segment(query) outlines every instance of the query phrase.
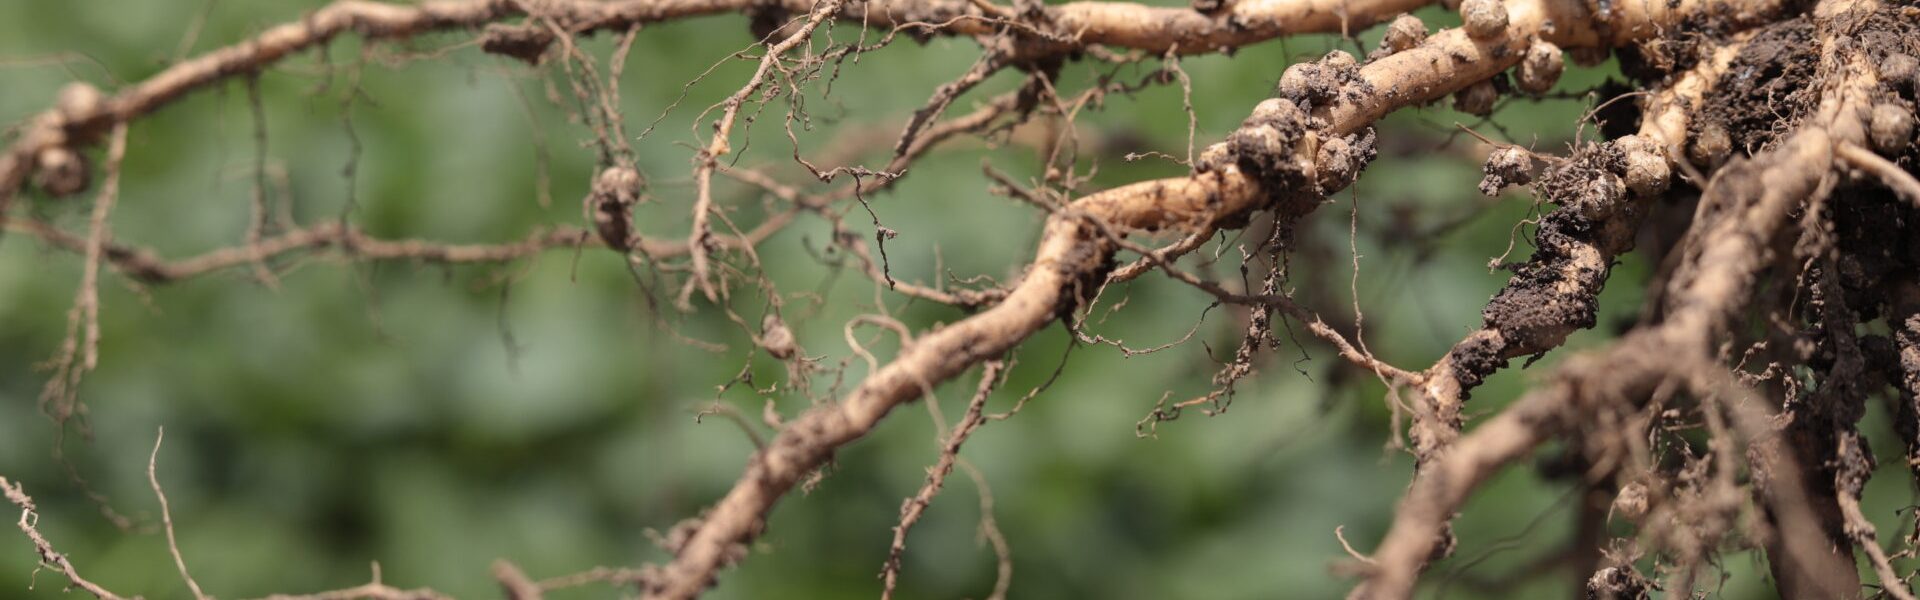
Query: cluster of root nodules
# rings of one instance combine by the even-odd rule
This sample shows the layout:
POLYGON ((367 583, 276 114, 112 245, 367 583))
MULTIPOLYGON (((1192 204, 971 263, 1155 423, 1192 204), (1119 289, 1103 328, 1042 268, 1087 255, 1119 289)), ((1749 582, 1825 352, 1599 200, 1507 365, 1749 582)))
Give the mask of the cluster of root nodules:
MULTIPOLYGON (((1896 529, 1885 529, 1889 512, 1862 507, 1861 494, 1872 475, 1920 477, 1920 236, 1920 195, 1913 195, 1920 151, 1915 124, 1920 78, 1920 7, 1892 6, 1819 22, 1810 15, 1782 21, 1754 33, 1694 107, 1684 143, 1661 148, 1636 135, 1580 146, 1564 159, 1503 146, 1488 159, 1483 191, 1524 184, 1553 209, 1537 218, 1532 258, 1507 265, 1514 277, 1485 308, 1483 332, 1465 339, 1448 357, 1466 389, 1514 358, 1553 348, 1572 330, 1596 326, 1596 297, 1618 255, 1638 248, 1653 275, 1646 306, 1622 343, 1596 363, 1569 363, 1581 377, 1633 378, 1638 369, 1663 369, 1657 384, 1626 398, 1574 386, 1568 455, 1547 471, 1588 482, 1600 491, 1580 504, 1602 523, 1631 524, 1636 532, 1586 564, 1588 598, 1645 598, 1656 589, 1676 596, 1711 587, 1724 552, 1754 549, 1785 597, 1909 597, 1920 545, 1920 514, 1902 509, 1896 529), (1689 361, 1687 348, 1657 334, 1690 329, 1702 311, 1700 290, 1719 285, 1751 285, 1699 342, 1708 360, 1674 368, 1648 365, 1689 361), (1788 198, 1775 230, 1749 229, 1764 197, 1795 178, 1808 180, 1811 193, 1788 198), (1724 244, 1728 232, 1756 240, 1747 273, 1704 249, 1724 244), (1890 419, 1899 440, 1874 446, 1861 422, 1875 413, 1890 419), (1802 161, 1810 130, 1833 146, 1830 160, 1802 161), (1646 158, 1666 156, 1699 176, 1660 172, 1655 186, 1646 158), (1688 232, 1676 243, 1648 241, 1667 222, 1683 223, 1688 232), (1862 90, 1847 110, 1829 110, 1850 85, 1862 90), (1865 79, 1847 63, 1870 65, 1865 79), (1806 557, 1832 558, 1832 569, 1806 557)), ((1678 75, 1662 73, 1645 82, 1655 88, 1678 75)), ((1674 61, 1690 70, 1706 60, 1674 61)))

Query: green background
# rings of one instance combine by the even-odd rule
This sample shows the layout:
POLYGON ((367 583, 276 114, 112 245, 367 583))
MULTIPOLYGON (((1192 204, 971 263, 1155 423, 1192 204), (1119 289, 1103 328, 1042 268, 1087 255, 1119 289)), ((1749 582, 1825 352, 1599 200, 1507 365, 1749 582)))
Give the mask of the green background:
MULTIPOLYGON (((144 468, 158 428, 168 431, 159 459, 185 558, 205 590, 224 598, 310 592, 362 584, 376 560, 389 584, 495 598, 488 563, 509 558, 536 578, 665 560, 646 534, 697 513, 729 488, 753 446, 735 424, 694 414, 716 398, 757 416, 764 399, 745 386, 715 392, 745 365, 746 335, 712 307, 671 319, 682 334, 731 346, 715 354, 679 342, 656 322, 616 256, 560 250, 504 266, 346 263, 329 257, 284 263, 278 287, 263 286, 241 268, 155 288, 104 278, 100 367, 82 385, 92 436, 64 444, 76 471, 139 527, 117 530, 53 460, 58 430, 35 406, 46 373, 33 368, 57 350, 80 273, 80 258, 13 233, 0 240, 0 470, 40 500, 40 528, 87 576, 118 592, 162 599, 187 596, 167 554, 144 468), (503 328, 525 349, 510 359, 503 328)), ((986 424, 962 453, 984 473, 1013 556, 1016 598, 1329 598, 1347 590, 1336 527, 1363 552, 1379 540, 1410 472, 1408 457, 1390 449, 1384 387, 1339 368, 1320 344, 1265 354, 1225 415, 1192 414, 1141 439, 1133 426, 1161 396, 1195 397, 1238 340, 1243 311, 1213 310, 1188 345, 1130 359, 1109 345, 1078 348, 1060 380, 1014 419, 986 424)), ((515 241, 540 224, 582 224, 578 203, 595 166, 586 131, 549 98, 539 72, 478 51, 471 31, 363 48, 353 36, 292 58, 261 77, 270 164, 288 184, 271 195, 306 224, 325 223, 355 203, 351 218, 374 235, 465 242, 515 241), (543 205, 539 166, 549 156, 551 202, 543 205)), ((1485 268, 1533 206, 1523 191, 1490 202, 1474 193, 1478 153, 1454 123, 1548 151, 1562 151, 1609 65, 1568 75, 1562 100, 1509 102, 1491 125, 1439 105, 1400 112, 1378 127, 1389 148, 1357 185, 1308 218, 1294 285, 1317 312, 1350 323, 1356 288, 1370 348, 1394 365, 1419 369, 1478 324, 1480 307, 1506 278, 1485 268), (1424 242, 1407 235, 1471 215, 1466 227, 1424 242), (1357 204, 1359 275, 1353 278, 1348 229, 1357 204)), ((897 409, 871 436, 845 449, 819 488, 784 500, 744 567, 725 572, 713 598, 872 597, 902 499, 914 493, 936 455, 937 433, 923 403, 897 409)), ((110 90, 321 5, 199 0, 5 0, 0 10, 0 121, 19 122, 47 106, 60 86, 77 78, 110 90)), ((255 131, 246 88, 239 79, 189 96, 133 125, 114 237, 177 258, 241 242, 253 191, 255 131)), ((1024 179, 1035 174, 1034 148, 963 139, 925 159, 871 207, 900 236, 887 245, 892 273, 910 282, 985 275, 1011 282, 1029 256, 1039 225, 1033 209, 989 193, 982 160, 1024 179)), ((696 115, 744 83, 752 63, 726 57, 752 43, 744 17, 718 16, 652 26, 640 32, 620 84, 631 133, 660 117, 659 129, 634 143, 654 197, 635 214, 642 232, 667 239, 686 235, 696 115)), ((1528 571, 1572 536, 1569 487, 1520 467, 1489 481, 1458 521, 1460 552, 1431 570, 1434 583, 1469 565, 1471 573, 1427 597, 1565 597, 1574 591, 1570 569, 1528 571)), ((903 40, 844 65, 828 94, 809 88, 810 129, 795 126, 809 155, 845 131, 877 132, 862 163, 878 168, 902 118, 979 54, 970 39, 903 40)), ((816 260, 829 228, 806 215, 760 248, 805 349, 857 382, 867 367, 848 351, 840 329, 851 316, 876 311, 874 282, 816 260)), ((909 540, 903 598, 984 597, 994 586, 994 554, 976 535, 981 506, 974 482, 958 471, 909 540)), ((1177 86, 1112 97, 1078 121, 1090 136, 1136 140, 1089 146, 1096 188, 1183 172, 1167 160, 1122 161, 1128 149, 1184 154, 1188 126, 1177 86)), ((1186 61, 1201 146, 1232 130, 1288 65, 1355 42, 1304 35, 1186 61)), ((1091 329, 1139 348, 1180 339, 1210 302, 1202 292, 1153 274, 1121 289, 1129 304, 1091 329)), ((11 530, 0 534, 0 598, 62 598, 63 579, 36 566, 31 544, 11 530)), ((1020 347, 1012 377, 988 408, 999 412, 1054 371, 1070 338, 1054 326, 1020 347)), ((1629 255, 1604 295, 1600 330, 1578 333, 1568 346, 1591 347, 1634 316, 1648 267, 1629 255)), ((740 165, 769 165, 799 183, 780 124, 788 106, 775 102, 754 123, 740 165)), ((1507 369, 1474 394, 1473 416, 1497 411, 1567 351, 1527 370, 1507 369)), ((81 231, 89 200, 31 197, 15 211, 81 231)), ((964 317, 960 311, 881 293, 887 308, 917 330, 964 317)), ((1724 598, 1767 594, 1751 554, 1728 554, 1724 598)), ((1894 536, 1894 508, 1912 502, 1901 476, 1870 486, 1870 513, 1894 536)), ((947 421, 956 419, 977 379, 972 373, 936 390, 947 421)), ((762 203, 752 192, 722 180, 718 197, 751 222, 762 203)), ((954 105, 953 115, 1018 82, 1006 72, 954 105)), ((751 366, 759 387, 785 382, 781 365, 761 356, 751 366)), ((1084 89, 1095 70, 1072 64, 1059 79, 1065 90, 1084 89)), ((586 586, 552 598, 618 597, 629 592, 586 586)), ((776 394, 779 410, 792 417, 809 403, 799 394, 776 394)), ((604 70, 611 35, 585 42, 604 70)), ((858 27, 841 23, 827 32, 839 43, 859 38, 858 27)), ((898 348, 891 336, 864 335, 884 357, 898 348)), ((1876 416, 1868 431, 1882 445, 1895 439, 1876 416)), ((744 287, 741 313, 757 320, 760 305, 744 287)), ((857 210, 846 226, 868 236, 873 225, 857 210)), ((1131 81, 1156 68, 1151 62, 1118 71, 1131 81)), ((1233 248, 1214 275, 1232 278, 1233 248)), ((1435 28, 1453 17, 1425 12, 1435 28)))

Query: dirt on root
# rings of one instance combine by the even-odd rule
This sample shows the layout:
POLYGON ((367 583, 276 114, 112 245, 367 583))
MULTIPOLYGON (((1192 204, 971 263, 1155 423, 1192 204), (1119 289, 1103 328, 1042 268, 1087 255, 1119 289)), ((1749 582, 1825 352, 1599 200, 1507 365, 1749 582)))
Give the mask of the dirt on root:
MULTIPOLYGON (((1732 149, 1750 156, 1768 147, 1772 142, 1798 127, 1803 117, 1819 102, 1822 93, 1817 83, 1821 45, 1815 34, 1814 24, 1806 15, 1766 26, 1740 52, 1707 96, 1688 134, 1691 138, 1710 128, 1721 128, 1732 141, 1732 149)), ((1876 65, 1884 64, 1897 55, 1920 56, 1920 7, 1895 5, 1874 12, 1857 23, 1839 25, 1852 32, 1840 42, 1859 45, 1876 65)), ((1911 82, 1887 82, 1896 94, 1911 97, 1913 93, 1911 82)))
POLYGON ((1894 54, 1905 54, 1911 56, 1920 56, 1920 23, 1920 2, 1907 2, 1900 6, 1889 6, 1873 13, 1866 22, 1861 24, 1853 38, 1861 44, 1875 64, 1882 64, 1894 54))
POLYGON ((1628 169, 1624 151, 1614 142, 1582 146, 1567 162, 1547 168, 1533 188, 1542 199, 1559 207, 1542 216, 1534 235, 1535 252, 1526 262, 1503 265, 1513 273, 1506 286, 1491 299, 1483 310, 1483 329, 1498 332, 1499 336, 1471 335, 1447 355, 1465 393, 1514 357, 1538 354, 1557 345, 1573 331, 1595 326, 1598 298, 1614 256, 1631 248, 1634 234, 1646 208, 1630 194, 1622 174, 1628 169))
POLYGON ((1709 127, 1721 128, 1732 140, 1732 149, 1750 156, 1768 146, 1773 140, 1795 128, 1804 116, 1819 100, 1819 91, 1812 85, 1819 62, 1819 45, 1814 38, 1814 27, 1809 19, 1801 17, 1768 26, 1742 49, 1704 100, 1702 108, 1689 133, 1691 138, 1709 127))
POLYGON ((1878 318, 1886 313, 1890 299, 1897 297, 1894 289, 1903 275, 1920 267, 1920 240, 1915 239, 1912 232, 1920 225, 1920 210, 1882 187, 1863 182, 1834 191, 1837 200, 1830 208, 1838 254, 1836 268, 1851 309, 1866 319, 1878 318))

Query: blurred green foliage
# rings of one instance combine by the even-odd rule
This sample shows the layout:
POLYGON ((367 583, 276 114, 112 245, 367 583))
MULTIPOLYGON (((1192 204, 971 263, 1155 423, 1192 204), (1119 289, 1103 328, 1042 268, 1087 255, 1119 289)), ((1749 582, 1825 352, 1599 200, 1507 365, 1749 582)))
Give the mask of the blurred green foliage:
MULTIPOLYGON (((296 262, 269 288, 241 269, 149 289, 110 275, 103 287, 101 366, 82 387, 91 436, 65 436, 35 408, 44 373, 31 368, 59 347, 80 259, 11 233, 0 255, 0 473, 23 482, 42 507, 39 527, 93 579, 119 592, 166 599, 187 595, 168 558, 144 468, 158 428, 168 429, 158 460, 187 562, 208 593, 229 598, 356 586, 378 561, 388 583, 493 598, 487 564, 507 557, 536 577, 664 559, 647 535, 695 514, 729 488, 753 446, 732 422, 694 417, 715 398, 757 416, 764 400, 745 385, 715 392, 740 370, 748 337, 712 308, 673 321, 681 333, 736 349, 712 354, 682 343, 657 324, 617 257, 561 250, 504 267, 296 262), (116 530, 52 457, 58 446, 111 509, 134 517, 136 531, 116 530)), ((1232 351, 1243 316, 1180 284, 1151 276, 1120 290, 1130 302, 1094 330, 1140 348, 1178 339, 1206 315, 1192 343, 1131 359, 1104 345, 1075 350, 1059 382, 1013 419, 984 426, 963 452, 991 484, 995 519, 1011 543, 1018 598, 1322 598, 1344 593, 1337 527, 1363 551, 1382 535, 1410 472, 1406 456, 1382 448, 1391 432, 1382 386, 1338 369, 1317 344, 1267 355, 1225 415, 1192 414, 1140 439, 1134 425, 1160 397, 1204 394, 1217 355, 1232 351)), ((540 224, 577 224, 594 157, 537 72, 476 50, 468 31, 367 48, 350 35, 260 76, 273 198, 306 224, 347 216, 375 234, 463 242, 513 241, 540 224)), ((1474 193, 1477 167, 1454 123, 1547 150, 1564 148, 1608 68, 1579 70, 1561 83, 1570 100, 1510 102, 1490 125, 1438 105, 1395 114, 1378 128, 1389 149, 1358 184, 1308 219, 1308 240, 1324 251, 1293 262, 1321 312, 1347 322, 1358 304, 1370 348, 1399 366, 1427 365, 1477 322, 1480 306, 1505 280, 1485 267, 1533 207, 1523 192, 1490 202, 1474 193), (1423 244, 1407 234, 1470 216, 1467 225, 1423 244)), ((911 405, 844 452, 817 490, 782 501, 745 567, 727 572, 713 598, 828 598, 872 596, 901 500, 916 491, 937 451, 926 405, 911 405)), ((15 0, 0 3, 0 119, 15 123, 46 107, 61 84, 82 79, 108 90, 321 5, 190 0, 15 0)), ((240 243, 254 187, 255 115, 239 78, 165 108, 133 126, 114 238, 178 257, 240 243)), ((906 280, 1017 275, 1039 230, 1033 210, 988 192, 982 161, 1027 178, 1036 164, 1032 149, 963 140, 922 161, 871 209, 901 236, 887 245, 892 273, 906 280)), ((696 116, 742 83, 752 64, 726 57, 752 43, 743 17, 722 16, 651 26, 640 32, 620 84, 630 131, 660 124, 635 146, 656 198, 636 215, 644 232, 673 239, 686 234, 696 116)), ((1459 520, 1460 554, 1434 567, 1436 582, 1469 565, 1446 598, 1567 596, 1573 588, 1568 570, 1526 571, 1572 536, 1568 487, 1517 468, 1487 485, 1459 520)), ((866 164, 879 165, 900 119, 978 55, 971 40, 902 41, 843 66, 830 86, 812 85, 796 133, 809 154, 851 131, 878 130, 866 164)), ((827 225, 806 216, 760 250, 807 351, 835 365, 850 357, 840 327, 880 301, 918 330, 962 313, 876 291, 874 282, 821 264, 827 225)), ((976 535, 981 506, 974 482, 958 472, 910 539, 902 590, 907 598, 982 597, 993 587, 994 554, 976 535)), ((1201 145, 1230 132, 1290 62, 1374 42, 1371 31, 1352 41, 1312 35, 1184 61, 1201 145)), ((1122 161, 1126 149, 1184 155, 1188 131, 1178 87, 1110 98, 1080 119, 1081 130, 1140 142, 1093 156, 1101 187, 1184 171, 1166 160, 1122 161)), ((24 537, 0 533, 0 597, 62 598, 59 575, 40 569, 24 537)), ((990 403, 999 412, 1054 371, 1070 339, 1056 326, 1020 347, 1011 381, 990 403)), ((1600 330, 1579 333, 1569 346, 1592 347, 1635 314, 1647 266, 1629 256, 1605 293, 1600 330)), ((741 164, 768 164, 792 176, 782 103, 758 113, 741 164)), ((1473 413, 1497 411, 1565 350, 1531 370, 1509 369, 1474 394, 1473 413)), ((21 211, 71 229, 83 227, 89 201, 32 198, 21 211)), ((1751 557, 1733 555, 1726 598, 1765 592, 1751 557)), ((971 375, 937 389, 937 409, 954 419, 975 384, 971 375)), ((751 221, 761 201, 723 180, 720 197, 751 221)), ((781 365, 760 357, 750 368, 760 388, 783 380, 781 365)), ((1002 73, 955 107, 1014 87, 1018 75, 1002 73)), ((1099 71, 1072 64, 1060 85, 1079 90, 1099 71)), ((554 598, 618 597, 606 588, 581 588, 554 598)), ((601 35, 583 46, 604 61, 613 41, 601 35)), ((808 400, 787 394, 776 408, 795 415, 808 400)), ((1895 480, 1875 484, 1875 498, 1901 496, 1895 480)), ((828 33, 842 43, 863 33, 840 23, 828 33)), ((1151 62, 1118 70, 1134 80, 1156 68, 1151 62)), ((758 316, 760 300, 744 298, 740 313, 758 316)), ((845 375, 855 382, 867 369, 855 358, 845 375)), ((847 225, 870 233, 864 214, 847 225)), ((1452 16, 1425 12, 1436 28, 1452 16)))

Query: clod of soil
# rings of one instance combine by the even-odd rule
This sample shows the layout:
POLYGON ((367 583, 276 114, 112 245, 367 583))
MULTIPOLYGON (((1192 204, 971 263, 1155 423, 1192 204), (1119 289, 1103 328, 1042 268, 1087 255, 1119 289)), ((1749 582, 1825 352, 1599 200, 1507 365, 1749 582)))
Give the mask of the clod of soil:
POLYGON ((1920 240, 1911 234, 1911 228, 1920 223, 1920 210, 1872 181, 1861 181, 1835 189, 1832 196, 1842 201, 1831 203, 1829 209, 1839 254, 1837 278, 1850 301, 1849 308, 1867 318, 1886 313, 1889 309, 1885 305, 1898 297, 1893 283, 1920 267, 1920 240))
MULTIPOLYGON (((1777 137, 1796 128, 1804 115, 1818 102, 1822 92, 1813 84, 1820 60, 1813 26, 1805 16, 1769 25, 1744 47, 1705 98, 1694 135, 1702 135, 1708 126, 1722 126, 1730 138, 1731 148, 1750 154, 1764 148, 1777 137)), ((1851 42, 1859 45, 1882 71, 1882 79, 1916 71, 1913 56, 1920 51, 1920 12, 1913 7, 1889 6, 1873 13, 1859 25, 1851 26, 1851 42)), ((1887 133, 1898 133, 1896 121, 1887 125, 1896 128, 1887 133)))
POLYGON ((1904 56, 1910 58, 1920 55, 1920 7, 1910 2, 1892 2, 1871 14, 1855 31, 1854 39, 1859 42, 1873 63, 1884 69, 1890 66, 1898 67, 1897 57, 1904 56), (1894 4, 1904 4, 1907 6, 1890 6, 1894 4))
MULTIPOLYGON (((1820 92, 1811 85, 1819 62, 1812 23, 1803 17, 1768 25, 1743 48, 1704 99, 1694 135, 1700 137, 1708 126, 1720 126, 1729 138, 1729 148, 1750 155, 1765 147, 1777 136, 1793 129, 1818 98, 1820 92)), ((1706 149, 1718 154, 1717 143, 1706 149)))

